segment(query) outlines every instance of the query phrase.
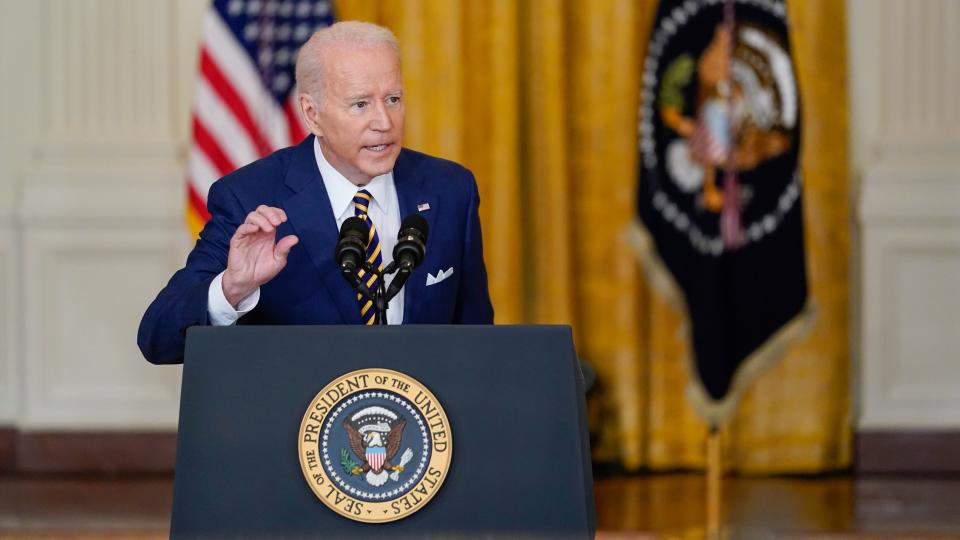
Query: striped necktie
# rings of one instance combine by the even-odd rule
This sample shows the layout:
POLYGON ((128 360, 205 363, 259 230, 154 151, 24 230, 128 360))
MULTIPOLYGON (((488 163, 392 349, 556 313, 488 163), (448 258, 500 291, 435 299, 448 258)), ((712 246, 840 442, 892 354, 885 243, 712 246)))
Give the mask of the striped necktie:
MULTIPOLYGON (((355 210, 355 215, 365 221, 369 226, 370 230, 366 255, 369 262, 381 270, 383 269, 383 260, 378 232, 373 222, 368 216, 368 208, 372 201, 372 195, 366 190, 359 190, 353 199, 355 210)), ((378 323, 377 313, 372 300, 366 299, 358 292, 357 297, 360 308, 361 320, 367 325, 372 325, 378 323)), ((366 285, 373 293, 378 285, 378 275, 372 274, 367 277, 367 272, 362 269, 357 273, 361 279, 366 279, 366 285)))

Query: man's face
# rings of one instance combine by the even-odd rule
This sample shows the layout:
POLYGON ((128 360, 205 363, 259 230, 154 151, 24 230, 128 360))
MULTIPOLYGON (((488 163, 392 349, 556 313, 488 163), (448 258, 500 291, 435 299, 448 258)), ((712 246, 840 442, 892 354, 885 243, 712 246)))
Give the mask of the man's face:
POLYGON ((341 46, 328 49, 324 60, 322 100, 318 105, 311 97, 301 93, 301 106, 312 132, 317 136, 323 153, 328 162, 354 184, 365 185, 374 177, 392 171, 401 147, 405 115, 399 59, 396 53, 389 45, 384 44, 370 47, 356 48, 341 46))

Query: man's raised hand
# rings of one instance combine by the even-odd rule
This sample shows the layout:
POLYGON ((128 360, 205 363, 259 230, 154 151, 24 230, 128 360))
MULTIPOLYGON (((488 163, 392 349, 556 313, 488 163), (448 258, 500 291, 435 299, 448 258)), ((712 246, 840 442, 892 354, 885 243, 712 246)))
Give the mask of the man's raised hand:
POLYGON ((288 219, 283 209, 261 205, 254 211, 248 214, 243 224, 238 227, 230 242, 227 267, 222 280, 222 286, 225 298, 234 308, 244 299, 273 278, 285 267, 290 249, 300 241, 296 235, 288 235, 276 242, 276 228, 288 219))

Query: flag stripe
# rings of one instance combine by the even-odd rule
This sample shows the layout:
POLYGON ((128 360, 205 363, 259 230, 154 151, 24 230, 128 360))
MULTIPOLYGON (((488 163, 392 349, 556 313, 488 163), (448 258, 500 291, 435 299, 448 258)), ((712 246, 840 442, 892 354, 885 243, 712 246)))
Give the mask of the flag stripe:
POLYGON ((238 123, 243 127, 260 157, 270 154, 270 146, 251 116, 246 106, 233 86, 228 83, 219 68, 214 62, 206 49, 201 49, 201 56, 200 69, 212 88, 231 112, 238 123))
POLYGON ((236 168, 215 139, 206 128, 203 123, 198 117, 194 116, 193 121, 194 142, 217 168, 221 176, 225 175, 232 171, 236 168))
POLYGON ((188 159, 188 177, 191 184, 198 193, 206 194, 213 183, 222 176, 214 165, 210 161, 205 153, 199 147, 195 146, 190 149, 188 159))
POLYGON ((209 217, 206 206, 207 193, 214 182, 238 168, 279 149, 302 141, 309 132, 300 115, 295 85, 295 61, 298 50, 314 31, 334 23, 330 0, 298 0, 267 6, 260 0, 213 0, 204 18, 192 115, 192 140, 189 148, 186 175, 185 217, 189 229, 196 234, 209 217))
POLYGON ((288 135, 289 130, 286 117, 268 91, 264 88, 255 65, 242 46, 237 43, 233 34, 217 13, 211 12, 205 22, 203 47, 214 63, 219 67, 224 78, 235 90, 257 121, 273 148, 280 148, 290 145, 292 141, 288 135))
POLYGON ((217 96, 207 81, 201 78, 198 81, 195 99, 195 115, 201 119, 208 130, 217 140, 226 154, 238 168, 259 158, 260 156, 250 139, 243 135, 243 129, 231 112, 217 96))

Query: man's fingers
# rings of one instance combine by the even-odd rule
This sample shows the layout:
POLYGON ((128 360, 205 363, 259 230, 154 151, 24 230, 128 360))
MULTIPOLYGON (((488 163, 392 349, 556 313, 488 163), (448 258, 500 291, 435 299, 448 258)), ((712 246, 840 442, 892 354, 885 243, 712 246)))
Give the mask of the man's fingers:
POLYGON ((245 236, 248 235, 253 234, 259 231, 259 226, 251 223, 243 223, 236 229, 235 237, 245 236))
POLYGON ((279 241, 277 243, 274 250, 274 255, 277 260, 285 260, 293 246, 294 246, 299 242, 299 238, 295 235, 289 235, 284 237, 279 241))
POLYGON ((286 214, 281 209, 264 205, 260 205, 256 211, 267 218, 275 227, 286 221, 286 214))
POLYGON ((267 217, 260 213, 255 211, 248 214, 245 223, 252 224, 267 232, 271 232, 274 231, 274 226, 267 217))

